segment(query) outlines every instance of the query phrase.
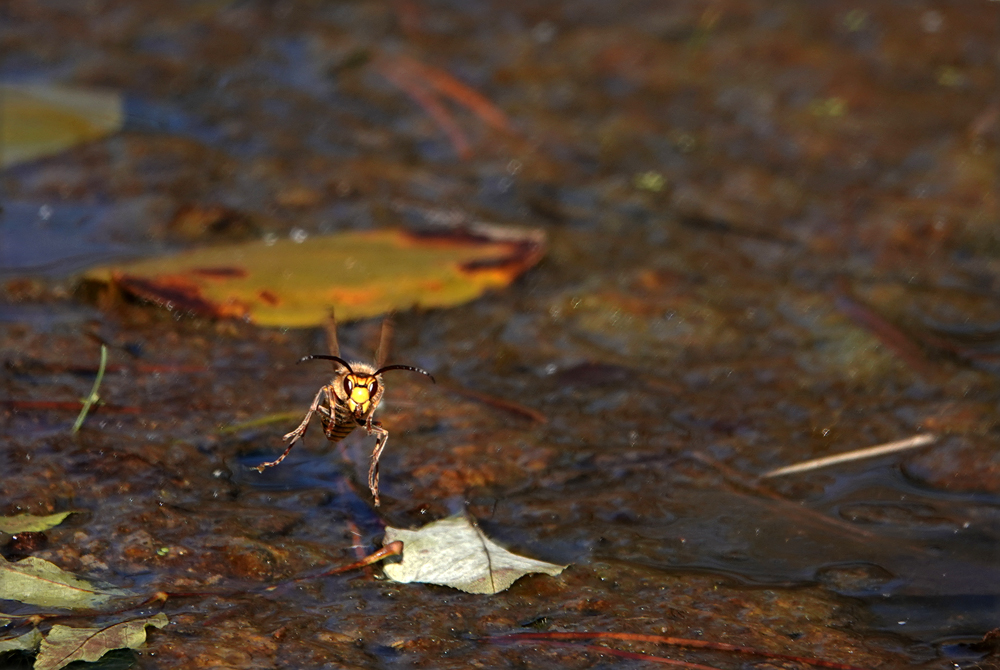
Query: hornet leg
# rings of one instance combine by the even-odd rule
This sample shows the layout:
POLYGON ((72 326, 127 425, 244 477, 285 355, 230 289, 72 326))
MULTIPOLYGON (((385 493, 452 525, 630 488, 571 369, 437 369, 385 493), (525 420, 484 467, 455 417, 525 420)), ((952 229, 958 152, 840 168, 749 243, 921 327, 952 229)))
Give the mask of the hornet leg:
POLYGON ((374 498, 374 504, 376 507, 380 505, 379 494, 379 458, 386 445, 389 434, 378 422, 373 422, 367 427, 369 434, 377 434, 377 440, 376 445, 372 453, 372 458, 369 472, 368 483, 374 498))
POLYGON ((275 466, 281 463, 289 453, 296 441, 300 440, 304 437, 310 421, 314 413, 318 410, 321 403, 321 399, 325 396, 329 403, 329 395, 327 387, 323 387, 317 394, 303 420, 297 428, 284 436, 283 440, 289 440, 288 444, 284 452, 276 459, 272 461, 262 463, 254 469, 261 473, 267 468, 275 466))

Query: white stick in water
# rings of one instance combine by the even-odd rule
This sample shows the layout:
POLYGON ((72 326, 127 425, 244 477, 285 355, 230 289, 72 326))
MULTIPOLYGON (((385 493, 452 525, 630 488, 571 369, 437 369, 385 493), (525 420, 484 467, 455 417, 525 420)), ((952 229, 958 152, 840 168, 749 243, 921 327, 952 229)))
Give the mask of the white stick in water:
POLYGON ((775 469, 765 473, 760 477, 768 478, 804 472, 842 463, 885 455, 903 451, 930 444, 937 440, 937 435, 928 433, 914 436, 906 439, 827 457, 801 462, 797 464, 775 469))

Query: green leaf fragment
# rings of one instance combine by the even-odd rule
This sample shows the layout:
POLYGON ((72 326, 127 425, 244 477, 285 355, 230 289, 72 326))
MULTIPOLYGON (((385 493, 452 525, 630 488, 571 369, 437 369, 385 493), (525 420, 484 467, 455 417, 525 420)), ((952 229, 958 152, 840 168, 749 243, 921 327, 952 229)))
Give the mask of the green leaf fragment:
POLYGON ((34 666, 35 670, 58 670, 75 661, 97 662, 108 651, 124 648, 136 649, 146 642, 146 626, 165 627, 169 622, 167 616, 161 612, 151 617, 130 620, 102 628, 93 627, 79 628, 57 625, 53 626, 43 641, 34 666))
POLYGON ((42 516, 36 516, 28 514, 24 514, 4 517, 0 517, 0 531, 12 534, 24 532, 34 532, 43 531, 54 527, 58 525, 67 517, 74 512, 73 510, 42 516))
POLYGON ((17 651, 30 652, 34 652, 39 646, 42 640, 42 633, 36 628, 24 634, 13 638, 0 639, 0 654, 17 651))
POLYGON ((95 608, 105 603, 113 597, 129 595, 127 591, 111 587, 100 587, 64 571, 50 562, 34 557, 28 557, 13 564, 0 557, 0 599, 11 600, 42 607, 52 607, 68 609, 82 609, 95 608))

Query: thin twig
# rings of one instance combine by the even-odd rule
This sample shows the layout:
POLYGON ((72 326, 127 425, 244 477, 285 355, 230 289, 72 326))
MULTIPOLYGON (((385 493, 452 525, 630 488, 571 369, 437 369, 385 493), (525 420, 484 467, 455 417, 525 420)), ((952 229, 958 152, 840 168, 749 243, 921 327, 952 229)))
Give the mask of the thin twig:
POLYGON ((402 554, 403 550, 403 542, 397 540, 386 545, 382 548, 358 561, 347 565, 334 567, 317 574, 287 580, 264 588, 263 592, 272 592, 282 587, 305 581, 310 581, 325 577, 363 568, 390 557, 402 554))
POLYGON ((486 123, 498 131, 514 135, 513 127, 507 115, 486 97, 466 84, 460 81, 444 70, 431 66, 409 57, 404 56, 398 59, 398 64, 415 75, 420 77, 436 91, 470 110, 486 123))
POLYGON ((435 122, 448 138, 459 157, 464 160, 470 158, 472 154, 470 143, 450 112, 439 100, 434 93, 424 82, 412 77, 409 70, 400 66, 399 62, 387 60, 381 62, 379 66, 379 72, 389 81, 410 96, 435 122))
POLYGON ((870 532, 841 520, 821 513, 792 501, 750 479, 741 473, 701 452, 691 452, 688 456, 693 460, 711 468, 721 475, 726 483, 737 490, 749 491, 770 501, 784 513, 791 517, 813 524, 817 524, 826 528, 832 528, 856 538, 863 538, 869 540, 875 540, 876 536, 870 532))
POLYGON ((104 375, 107 361, 107 346, 102 343, 100 363, 95 381, 90 393, 83 401, 83 406, 72 428, 72 433, 75 434, 79 431, 89 412, 91 407, 100 400, 98 391, 104 375))
POLYGON ((662 635, 595 631, 595 632, 575 632, 566 632, 516 633, 486 637, 484 641, 495 644, 527 642, 547 642, 601 639, 611 639, 632 642, 645 642, 694 649, 731 652, 736 654, 749 655, 772 659, 802 663, 834 670, 865 670, 857 666, 821 659, 778 653, 744 646, 706 640, 688 639, 662 635))
POLYGON ((765 473, 760 477, 768 478, 804 472, 818 469, 832 465, 885 455, 900 452, 936 442, 938 435, 929 433, 918 435, 905 439, 818 459, 814 459, 775 469, 765 473))
POLYGON ((471 389, 452 382, 445 382, 441 385, 448 391, 457 395, 471 399, 492 407, 512 413, 542 424, 548 423, 548 418, 544 413, 516 402, 471 389))
POLYGON ((835 307, 858 325, 866 329, 881 341, 883 345, 894 353, 912 369, 927 380, 932 382, 939 378, 939 370, 931 362, 922 348, 912 337, 873 308, 854 296, 849 285, 845 279, 841 278, 834 284, 833 295, 835 307))
POLYGON ((720 670, 718 667, 666 658, 649 654, 625 651, 600 645, 582 645, 571 642, 547 642, 551 645, 588 650, 592 652, 611 655, 629 659, 687 668, 691 670, 720 670))

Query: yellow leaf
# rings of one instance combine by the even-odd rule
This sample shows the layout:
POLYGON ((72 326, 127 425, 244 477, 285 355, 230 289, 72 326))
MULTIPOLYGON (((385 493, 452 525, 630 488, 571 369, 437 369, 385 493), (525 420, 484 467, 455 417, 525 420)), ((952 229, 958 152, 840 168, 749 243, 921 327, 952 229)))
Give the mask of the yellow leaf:
POLYGON ((236 318, 267 326, 308 327, 322 324, 334 307, 338 320, 346 321, 419 306, 426 308, 452 306, 474 299, 487 290, 502 287, 539 260, 544 250, 541 232, 481 225, 474 230, 424 236, 400 230, 353 232, 310 238, 300 242, 290 239, 269 243, 264 241, 198 249, 173 256, 147 260, 123 266, 97 268, 87 273, 84 279, 115 283, 124 291, 162 305, 171 310, 219 318, 236 318))
POLYGON ((0 517, 0 531, 13 534, 30 531, 34 532, 47 530, 58 525, 68 516, 75 512, 71 510, 50 515, 42 516, 35 516, 26 514, 4 517, 0 517))
POLYGON ((121 99, 118 93, 40 84, 0 84, 0 163, 2 167, 56 153, 76 145, 99 138, 119 130, 124 118, 121 99))

